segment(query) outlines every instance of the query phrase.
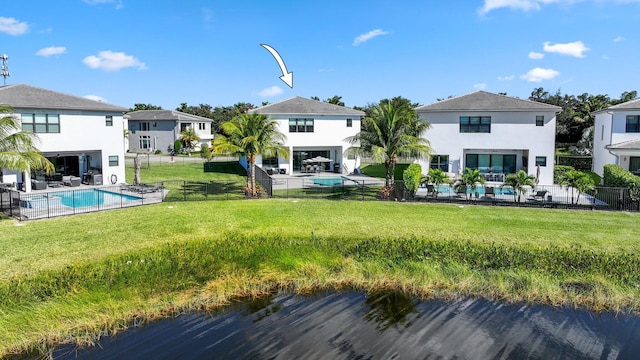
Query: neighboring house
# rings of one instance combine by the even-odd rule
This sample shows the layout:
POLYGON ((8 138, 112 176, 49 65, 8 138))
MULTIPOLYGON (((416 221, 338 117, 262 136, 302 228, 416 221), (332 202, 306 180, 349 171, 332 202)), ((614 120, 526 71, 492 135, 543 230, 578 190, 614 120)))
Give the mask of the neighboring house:
POLYGON ((616 164, 640 176, 640 99, 636 99, 601 110, 593 113, 595 115, 593 147, 593 171, 602 176, 605 164, 616 164))
POLYGON ((301 171, 305 165, 304 160, 320 156, 330 159, 332 161, 320 164, 326 172, 336 169, 343 173, 352 172, 356 165, 356 159, 346 157, 345 150, 351 146, 344 140, 348 137, 356 135, 360 130, 361 119, 366 113, 357 110, 316 100, 312 100, 296 96, 292 98, 251 110, 248 112, 266 115, 278 122, 279 129, 287 138, 285 145, 289 147, 290 153, 289 161, 282 158, 257 158, 256 164, 264 168, 277 168, 290 173, 294 171, 301 171))
POLYGON ((553 184, 556 119, 556 114, 561 111, 561 107, 480 91, 468 94, 451 98, 416 108, 418 114, 432 125, 425 135, 430 142, 432 149, 432 155, 427 167, 441 169, 447 173, 461 174, 465 168, 478 169, 488 180, 503 182, 505 174, 514 173, 521 169, 534 176, 539 172, 538 180, 540 184, 553 184))
POLYGON ((132 152, 155 152, 157 149, 164 153, 168 153, 173 150, 175 140, 179 139, 182 132, 188 129, 193 129, 200 139, 200 142, 195 146, 193 150, 199 151, 202 145, 210 146, 213 136, 211 131, 212 119, 177 111, 167 110, 140 110, 125 114, 125 118, 128 122, 128 150, 132 152))
MULTIPOLYGON (((126 108, 23 84, 14 84, 0 87, 0 104, 10 105, 14 111, 14 116, 21 120, 22 129, 36 133, 39 139, 35 146, 56 166, 56 172, 60 174, 81 177, 89 170, 101 173, 105 182, 119 183, 125 180, 123 117, 126 108)), ((23 189, 27 192, 31 190, 31 178, 34 174, 3 170, 1 182, 24 184, 23 189)))

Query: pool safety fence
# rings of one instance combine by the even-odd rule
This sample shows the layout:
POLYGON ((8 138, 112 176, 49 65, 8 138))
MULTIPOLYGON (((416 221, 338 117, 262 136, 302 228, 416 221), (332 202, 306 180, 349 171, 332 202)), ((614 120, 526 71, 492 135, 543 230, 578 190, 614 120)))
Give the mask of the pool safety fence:
POLYGON ((136 186, 123 184, 119 185, 94 187, 83 187, 66 190, 64 188, 26 193, 14 190, 0 191, 0 210, 12 217, 22 220, 30 220, 56 217, 143 205, 162 202, 165 192, 163 185, 159 184, 141 184, 136 186))

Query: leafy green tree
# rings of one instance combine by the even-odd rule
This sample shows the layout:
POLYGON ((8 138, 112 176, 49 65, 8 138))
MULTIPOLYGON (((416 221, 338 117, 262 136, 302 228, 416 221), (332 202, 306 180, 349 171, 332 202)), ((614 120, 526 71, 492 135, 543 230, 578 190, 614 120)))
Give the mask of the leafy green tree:
POLYGON ((342 98, 342 96, 334 95, 336 96, 331 97, 324 101, 331 104, 342 106, 345 106, 345 103, 341 100, 342 98))
POLYGON ((14 111, 11 107, 4 105, 0 105, 0 169, 6 169, 24 172, 29 172, 33 170, 44 170, 48 173, 55 173, 55 167, 37 148, 35 144, 38 140, 37 135, 27 131, 23 131, 19 121, 11 115, 14 111))
POLYGON ((470 193, 465 195, 466 197, 471 196, 471 193, 474 193, 478 185, 485 183, 485 179, 482 173, 477 169, 464 168, 465 170, 459 179, 454 186, 454 188, 457 192, 461 192, 464 188, 466 194, 466 189, 470 187, 470 193))
POLYGON ((174 142, 174 151, 176 154, 180 154, 182 150, 182 141, 180 139, 176 139, 174 142))
POLYGON ((253 197, 257 196, 257 190, 255 178, 255 166, 256 156, 261 155, 266 157, 279 156, 285 158, 289 158, 289 148, 283 145, 287 137, 278 130, 278 125, 277 121, 273 120, 262 114, 239 114, 221 125, 222 134, 216 134, 213 141, 213 152, 216 154, 231 154, 245 156, 247 160, 247 193, 251 194, 253 197))
POLYGON ((422 175, 422 168, 420 164, 414 164, 409 165, 403 172, 403 178, 405 189, 409 191, 410 196, 413 197, 418 189, 420 184, 420 180, 422 175))
POLYGON ((561 180, 561 184, 569 186, 567 190, 571 189, 571 203, 574 204, 578 204, 579 200, 581 194, 587 191, 594 189, 594 184, 593 180, 587 173, 575 170, 572 170, 565 173, 561 180), (577 191, 577 196, 574 203, 574 191, 577 191))
POLYGON ((369 106, 367 116, 362 120, 361 132, 344 140, 352 145, 346 152, 357 156, 370 156, 375 162, 384 163, 386 171, 385 180, 385 187, 389 188, 395 184, 394 172, 396 163, 400 157, 412 159, 421 159, 427 157, 430 152, 429 142, 423 137, 424 133, 429 127, 428 123, 420 120, 413 108, 396 104, 392 101, 384 100, 378 105, 369 106))
POLYGON ((513 173, 509 174, 505 177, 505 181, 502 187, 506 186, 511 187, 514 191, 514 201, 519 203, 521 200, 521 196, 528 186, 531 188, 535 187, 535 176, 529 175, 523 170, 519 170, 514 175, 513 173))
POLYGON ((208 145, 203 144, 201 147, 200 152, 200 157, 204 159, 209 162, 210 162, 213 157, 213 153, 208 145))
POLYGON ((163 107, 150 104, 135 103, 133 108, 130 108, 129 111, 130 112, 142 110, 162 110, 162 108, 163 107))

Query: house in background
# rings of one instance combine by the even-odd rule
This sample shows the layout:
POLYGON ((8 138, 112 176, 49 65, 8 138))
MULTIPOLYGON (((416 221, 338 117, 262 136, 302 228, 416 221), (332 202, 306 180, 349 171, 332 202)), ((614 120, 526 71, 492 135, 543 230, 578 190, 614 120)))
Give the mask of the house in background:
POLYGON ((179 139, 182 132, 188 129, 193 129, 200 139, 200 141, 193 149, 199 151, 201 145, 210 146, 213 136, 211 131, 212 119, 176 111, 168 110, 140 110, 125 114, 124 118, 128 123, 128 150, 132 152, 155 152, 157 149, 164 153, 168 153, 173 150, 175 140, 179 139))
MULTIPOLYGON (((106 182, 124 182, 125 176, 123 123, 123 114, 127 108, 23 84, 15 84, 0 87, 0 104, 11 106, 14 111, 13 116, 20 120, 22 129, 37 134, 39 139, 36 146, 56 167, 56 172, 62 175, 81 177, 90 170, 102 174, 106 182)), ((31 190, 31 178, 33 174, 3 170, 1 182, 23 184, 22 188, 27 192, 31 190)))
MULTIPOLYGON (((298 96, 251 110, 248 113, 263 114, 278 122, 279 129, 287 138, 285 146, 289 147, 290 153, 289 161, 282 158, 257 158, 255 163, 263 168, 276 168, 289 173, 303 170, 304 160, 320 156, 330 159, 332 161, 322 164, 325 171, 332 171, 337 168, 339 172, 347 173, 353 171, 356 165, 356 158, 348 158, 345 154, 345 150, 350 147, 350 143, 345 142, 345 138, 356 135, 360 130, 361 119, 366 114, 361 111, 316 100, 307 99, 298 96)), ((246 166, 246 160, 242 166, 246 166)))
POLYGON ((640 99, 636 99, 592 113, 595 117, 594 126, 593 153, 593 171, 602 177, 604 169, 604 166, 608 164, 615 164, 640 176, 640 99))
POLYGON ((539 175, 538 180, 540 184, 553 184, 556 119, 556 114, 561 111, 560 107, 482 91, 451 98, 416 108, 418 114, 432 125, 426 134, 432 148, 432 156, 427 166, 455 174, 461 174, 465 168, 478 169, 490 181, 503 182, 506 174, 523 170, 536 177, 539 165, 539 175))

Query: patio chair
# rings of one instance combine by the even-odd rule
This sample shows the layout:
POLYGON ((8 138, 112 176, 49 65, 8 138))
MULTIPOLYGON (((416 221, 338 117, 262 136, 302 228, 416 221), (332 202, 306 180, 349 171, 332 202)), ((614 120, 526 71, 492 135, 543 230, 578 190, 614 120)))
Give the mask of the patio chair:
POLYGON ((35 180, 31 180, 31 184, 32 190, 43 190, 47 188, 47 183, 44 181, 37 180, 33 179, 35 180))
POLYGON ((495 188, 493 187, 486 187, 485 190, 485 195, 486 197, 495 198, 495 188))
POLYGON ((546 193, 549 191, 545 190, 537 190, 529 199, 529 200, 538 201, 544 201, 546 193))

